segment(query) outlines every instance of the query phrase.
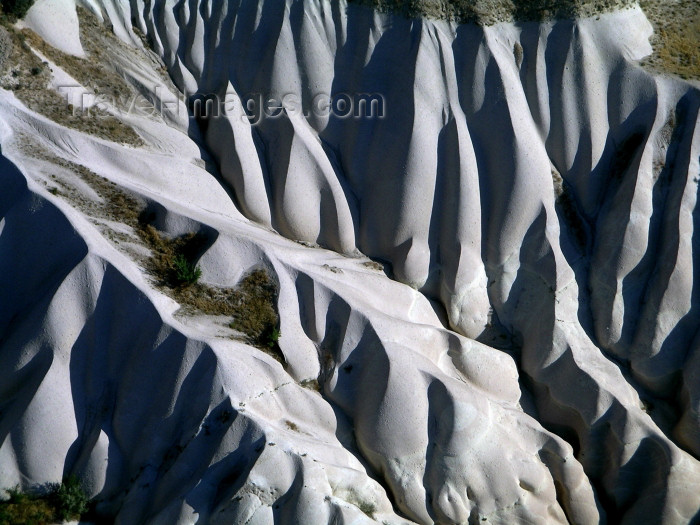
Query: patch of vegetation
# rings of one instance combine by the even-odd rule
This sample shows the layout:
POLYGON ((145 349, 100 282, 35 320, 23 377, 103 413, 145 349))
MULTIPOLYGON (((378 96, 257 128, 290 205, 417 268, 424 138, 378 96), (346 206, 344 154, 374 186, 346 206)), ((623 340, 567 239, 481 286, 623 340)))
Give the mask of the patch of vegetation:
POLYGON ((63 482, 49 485, 48 490, 43 494, 21 491, 17 488, 8 490, 9 500, 0 502, 0 525, 48 525, 54 523, 72 520, 77 520, 88 511, 89 501, 78 480, 73 477, 67 477, 63 482))
POLYGON ((671 2, 656 0, 640 0, 640 5, 653 25, 655 32, 651 40, 654 52, 643 64, 653 70, 660 71, 676 75, 684 79, 700 80, 700 3, 695 0, 678 0, 671 2))
POLYGON ((394 12, 409 17, 426 17, 476 23, 483 25, 490 25, 503 21, 545 20, 559 18, 570 18, 580 16, 590 16, 594 14, 632 5, 633 0, 350 0, 350 2, 367 5, 384 12, 394 12))
POLYGON ((79 481, 74 477, 68 477, 59 485, 55 487, 55 491, 50 496, 58 516, 60 520, 65 521, 76 519, 88 511, 89 500, 82 488, 79 481))
POLYGON ((197 267, 193 261, 205 247, 206 239, 203 235, 189 234, 174 238, 169 238, 158 232, 156 228, 144 221, 143 216, 132 226, 143 243, 153 252, 146 265, 151 274, 158 278, 159 284, 172 288, 186 287, 195 284, 201 276, 201 269, 197 267))
POLYGON ((197 282, 201 276, 201 269, 187 259, 182 253, 176 256, 173 265, 173 269, 175 273, 174 277, 177 282, 183 284, 193 284, 197 282))
POLYGON ((271 348, 275 347, 278 343, 281 334, 280 330, 276 327, 274 328, 273 328, 271 332, 269 332, 266 345, 270 348, 271 348))
POLYGON ((21 492, 18 488, 6 490, 9 496, 9 500, 0 502, 0 525, 41 525, 51 523, 54 519, 55 515, 55 511, 46 498, 36 496, 21 492))
POLYGON ((59 66, 82 85, 88 87, 97 95, 104 95, 117 103, 130 97, 133 93, 132 89, 122 77, 109 67, 110 61, 105 51, 106 43, 101 41, 108 38, 104 33, 111 36, 109 44, 116 45, 117 38, 109 32, 105 28, 91 12, 84 8, 78 6, 79 27, 81 43, 88 58, 81 58, 63 52, 51 46, 30 29, 23 29, 22 34, 30 45, 59 66))
POLYGON ((104 110, 97 108, 90 108, 90 116, 83 115, 80 110, 70 105, 66 99, 50 87, 51 73, 48 63, 42 61, 31 49, 36 49, 80 80, 87 82, 91 77, 93 81, 84 85, 95 86, 121 86, 126 84, 116 74, 108 75, 102 71, 107 67, 94 65, 90 61, 67 55, 49 45, 29 29, 16 30, 11 24, 0 28, 0 53, 4 52, 3 57, 0 61, 0 87, 11 91, 29 108, 64 126, 97 136, 103 139, 139 147, 143 142, 136 132, 131 127, 104 110), (79 77, 78 71, 84 72, 79 77))
POLYGON ((24 17, 34 2, 34 0, 0 0, 0 14, 9 21, 13 22, 24 17))
POLYGON ((369 260, 371 261, 366 261, 362 263, 363 266, 374 270, 380 271, 384 271, 384 265, 378 262, 369 260))
POLYGON ((6 64, 9 58, 12 53, 13 44, 12 43, 12 39, 7 29, 0 24, 0 74, 6 71, 6 64))
POLYGON ((280 334, 278 326, 279 319, 276 308, 277 290, 277 285, 264 270, 255 270, 242 279, 233 294, 234 304, 233 320, 230 327, 245 334, 252 344, 269 349, 272 354, 279 357, 281 353, 278 346, 278 341, 280 334))
POLYGON ((376 511, 376 505, 370 502, 366 501, 359 501, 356 505, 360 510, 370 518, 374 519, 374 514, 376 511))
POLYGON ((321 386, 318 380, 316 379, 305 379, 300 382, 300 385, 305 388, 306 388, 320 392, 321 390, 321 386))
POLYGON ((145 212, 145 203, 140 199, 118 188, 116 184, 98 175, 82 165, 62 159, 43 149, 31 137, 21 136, 24 154, 41 159, 66 169, 78 177, 96 193, 99 199, 88 198, 73 185, 55 176, 51 178, 49 191, 57 186, 56 193, 70 201, 72 205, 91 218, 106 237, 118 245, 117 236, 104 222, 113 221, 127 226, 133 231, 132 235, 118 234, 123 242, 138 245, 150 252, 149 256, 140 256, 136 253, 128 253, 142 264, 160 289, 182 305, 186 312, 232 317, 230 327, 244 335, 247 341, 284 363, 284 356, 278 344, 280 333, 277 305, 278 285, 266 269, 255 269, 247 275, 233 288, 216 287, 198 282, 202 271, 193 264, 206 249, 211 240, 203 233, 191 233, 175 237, 169 236, 153 227, 155 216, 145 212))
POLYGON ((256 269, 244 277, 235 288, 219 288, 197 282, 202 272, 190 262, 205 248, 207 241, 203 235, 190 234, 171 239, 158 232, 152 225, 140 223, 136 228, 136 232, 151 250, 153 254, 146 262, 146 267, 168 294, 181 304, 191 310, 210 315, 232 316, 231 328, 243 334, 248 342, 263 350, 284 364, 284 357, 278 345, 280 334, 277 307, 278 286, 265 269, 256 269))

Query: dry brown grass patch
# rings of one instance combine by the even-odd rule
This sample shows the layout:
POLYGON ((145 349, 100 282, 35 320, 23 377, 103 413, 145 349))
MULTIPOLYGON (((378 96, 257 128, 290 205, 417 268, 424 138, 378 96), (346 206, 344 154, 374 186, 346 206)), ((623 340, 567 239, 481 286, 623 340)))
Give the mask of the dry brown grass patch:
POLYGON ((66 169, 76 175, 98 195, 99 201, 87 197, 79 189, 64 178, 53 176, 45 183, 49 191, 64 198, 86 215, 97 219, 113 221, 129 226, 134 233, 130 236, 120 232, 107 231, 102 223, 103 234, 117 245, 119 241, 134 243, 146 248, 151 255, 137 259, 144 267, 158 288, 181 304, 185 312, 230 317, 230 328, 242 333, 247 341, 284 363, 284 357, 277 343, 279 336, 279 319, 277 307, 278 285, 266 269, 255 269, 248 274, 233 288, 212 286, 198 282, 192 283, 183 282, 175 276, 175 261, 180 255, 194 264, 210 243, 209 237, 200 233, 191 233, 174 237, 157 230, 149 220, 153 220, 144 212, 146 205, 144 200, 121 189, 114 183, 79 164, 59 158, 39 146, 29 137, 22 137, 23 150, 26 154, 66 169))
MULTIPOLYGON (((6 43, 3 47, 9 51, 1 62, 3 67, 0 71, 0 87, 10 90, 29 108, 64 126, 97 136, 103 139, 139 147, 144 142, 132 128, 110 114, 93 108, 91 117, 83 116, 80 111, 68 104, 67 100, 49 87, 51 72, 47 63, 43 62, 31 49, 33 47, 73 75, 82 68, 86 75, 92 75, 96 66, 90 66, 89 61, 67 55, 51 47, 29 29, 18 31, 11 26, 1 28, 4 33, 3 39, 6 43), (65 64, 74 64, 70 69, 65 64)), ((113 77, 109 76, 109 82, 117 82, 113 77)), ((100 79, 99 75, 95 73, 95 78, 100 79)))
POLYGON ((265 270, 259 269, 252 272, 242 279, 233 294, 234 312, 232 312, 234 318, 231 327, 248 335, 252 343, 272 348, 276 346, 279 333, 275 336, 275 332, 278 322, 278 315, 275 306, 278 292, 276 283, 271 279, 265 270))
POLYGON ((0 503, 0 525, 18 525, 22 524, 45 525, 56 522, 55 510, 46 499, 38 498, 31 498, 16 491, 12 495, 9 501, 0 503))
POLYGON ((370 261, 372 260, 368 261, 363 261, 362 265, 367 268, 379 271, 384 271, 384 265, 376 261, 370 261))
POLYGON ((653 70, 660 71, 676 75, 684 79, 700 80, 700 3, 695 0, 674 0, 670 1, 652 0, 641 0, 640 4, 645 13, 654 26, 655 33, 651 40, 654 52, 643 64, 653 70))

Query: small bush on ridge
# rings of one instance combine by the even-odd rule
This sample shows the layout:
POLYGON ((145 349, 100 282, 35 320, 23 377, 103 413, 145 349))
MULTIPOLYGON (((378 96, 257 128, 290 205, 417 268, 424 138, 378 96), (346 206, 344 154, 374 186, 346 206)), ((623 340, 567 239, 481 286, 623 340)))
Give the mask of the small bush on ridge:
POLYGON ((173 261, 173 269, 175 273, 175 279, 177 283, 184 284, 193 284, 197 282, 201 276, 201 269, 191 262, 182 254, 178 254, 173 261))

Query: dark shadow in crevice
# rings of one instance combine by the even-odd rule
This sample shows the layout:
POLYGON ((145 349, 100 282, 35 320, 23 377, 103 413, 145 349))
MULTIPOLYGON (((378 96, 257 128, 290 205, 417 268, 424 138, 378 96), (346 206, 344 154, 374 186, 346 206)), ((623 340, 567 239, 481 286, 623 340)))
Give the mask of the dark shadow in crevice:
MULTIPOLYGON (((390 485, 384 477, 383 472, 373 466, 363 453, 357 441, 355 428, 356 422, 352 416, 354 403, 373 403, 365 397, 371 392, 374 400, 379 400, 385 395, 385 389, 377 388, 360 390, 363 384, 368 381, 367 374, 373 375, 377 368, 372 362, 377 359, 386 359, 381 341, 369 322, 365 319, 365 329, 360 340, 356 344, 348 340, 346 332, 354 316, 359 315, 340 297, 334 295, 328 307, 323 339, 319 344, 319 356, 321 371, 318 380, 320 394, 334 412, 337 422, 336 437, 343 447, 359 461, 368 476, 382 486, 397 515, 403 516, 397 505, 390 485), (329 390, 329 381, 335 377, 336 381, 333 390, 329 390), (352 348, 343 348, 349 344, 353 345, 352 348)), ((305 329, 309 336, 317 333, 317 329, 308 324, 305 329)))

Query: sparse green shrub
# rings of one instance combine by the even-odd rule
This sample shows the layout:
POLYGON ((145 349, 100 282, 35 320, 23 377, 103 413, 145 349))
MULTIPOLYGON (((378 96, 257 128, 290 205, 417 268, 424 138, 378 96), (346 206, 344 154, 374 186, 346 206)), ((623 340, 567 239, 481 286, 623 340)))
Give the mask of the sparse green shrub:
POLYGON ((574 200, 571 195, 564 185, 562 192, 556 199, 555 204, 561 210, 561 214, 568 229, 572 234, 577 243, 580 248, 585 248, 587 244, 587 235, 583 220, 577 211, 577 207, 574 200))
POLYGON ((373 519, 376 511, 376 507, 373 503, 366 501, 361 501, 356 505, 361 511, 369 517, 373 519))
POLYGON ((269 348, 273 348, 278 342, 281 334, 280 330, 276 327, 274 327, 268 332, 267 337, 267 345, 269 348))
POLYGON ((173 264, 173 268, 175 281, 179 284, 193 284, 197 282, 201 276, 201 269, 193 263, 191 263, 183 254, 178 254, 174 259, 173 264))
POLYGON ((136 230, 140 238, 152 250, 152 256, 148 259, 147 268, 159 281, 169 294, 184 306, 209 315, 232 316, 231 328, 242 333, 248 342, 267 352, 280 362, 284 363, 284 357, 277 343, 281 334, 278 327, 279 319, 277 311, 278 285, 265 269, 256 269, 244 277, 234 289, 214 287, 197 282, 202 271, 190 262, 204 251, 209 242, 204 234, 189 234, 172 239, 163 235, 149 223, 150 217, 143 216, 136 230))

